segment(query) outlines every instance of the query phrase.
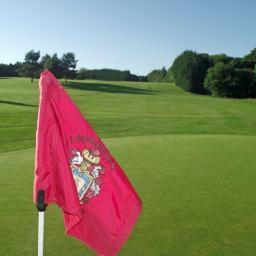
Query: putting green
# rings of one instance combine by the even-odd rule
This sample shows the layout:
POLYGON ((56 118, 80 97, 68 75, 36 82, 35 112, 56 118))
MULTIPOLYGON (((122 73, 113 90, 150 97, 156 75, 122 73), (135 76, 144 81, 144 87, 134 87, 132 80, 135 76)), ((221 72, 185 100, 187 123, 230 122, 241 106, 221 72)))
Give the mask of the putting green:
MULTIPOLYGON (((214 135, 157 135, 153 136, 137 136, 105 139, 104 141, 112 153, 122 166, 138 191, 144 203, 143 213, 138 222, 134 231, 119 255, 161 255, 165 256, 200 255, 214 256, 254 255, 256 251, 255 231, 256 225, 256 206, 255 202, 256 194, 256 174, 255 170, 256 162, 255 154, 256 136, 214 135)), ((1 207, 0 216, 1 221, 0 256, 29 255, 36 255, 37 247, 37 213, 32 203, 32 188, 34 152, 33 148, 0 153, 1 174, 0 179, 0 203, 1 207)), ((72 256, 83 255, 94 255, 79 242, 71 238, 65 237, 63 223, 60 210, 56 206, 50 205, 46 213, 45 242, 45 255, 68 255, 72 256)))

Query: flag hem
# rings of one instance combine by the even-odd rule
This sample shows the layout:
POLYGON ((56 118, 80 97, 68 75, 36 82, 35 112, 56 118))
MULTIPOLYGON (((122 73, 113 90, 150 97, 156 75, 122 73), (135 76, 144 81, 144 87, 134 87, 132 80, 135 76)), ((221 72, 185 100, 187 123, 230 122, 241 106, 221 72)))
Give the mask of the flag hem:
POLYGON ((134 207, 130 210, 125 222, 121 228, 121 232, 118 234, 118 238, 114 241, 108 241, 108 245, 109 245, 107 250, 98 250, 87 244, 87 243, 76 236, 70 233, 73 227, 78 224, 81 220, 81 219, 76 222, 73 226, 66 229, 66 235, 73 237, 77 239, 87 246, 89 248, 95 251, 101 255, 108 256, 112 256, 117 255, 117 254, 121 249, 128 238, 131 234, 134 227, 142 210, 142 202, 139 198, 135 203, 134 207), (108 248, 112 248, 112 252, 110 253, 108 248))

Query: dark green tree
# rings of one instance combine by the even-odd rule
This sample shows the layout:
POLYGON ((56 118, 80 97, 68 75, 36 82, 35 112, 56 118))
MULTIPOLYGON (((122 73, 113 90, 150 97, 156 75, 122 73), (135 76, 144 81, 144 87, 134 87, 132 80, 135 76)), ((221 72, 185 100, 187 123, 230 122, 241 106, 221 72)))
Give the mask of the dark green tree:
POLYGON ((245 55, 243 59, 242 58, 243 63, 245 63, 247 68, 249 68, 254 69, 256 66, 256 48, 254 48, 249 54, 245 55))
POLYGON ((14 63, 16 64, 0 64, 0 77, 15 77, 19 76, 19 74, 22 64, 19 62, 14 63))
POLYGON ((206 75, 207 71, 210 66, 210 60, 208 54, 199 54, 195 52, 187 50, 185 51, 175 59, 171 69, 176 85, 184 89, 185 90, 194 93, 205 94, 208 92, 204 86, 203 82, 206 75))
POLYGON ((251 97, 255 94, 254 89, 253 81, 254 75, 253 71, 249 69, 244 69, 236 68, 234 64, 230 63, 225 65, 222 61, 214 65, 214 67, 210 68, 207 73, 204 83, 207 88, 211 91, 213 95, 218 96, 238 98, 246 98, 251 97))
POLYGON ((253 72, 253 76, 252 89, 252 97, 256 98, 256 65, 255 68, 253 72))
POLYGON ((90 70, 89 70, 85 68, 80 68, 77 73, 77 78, 81 80, 86 79, 90 79, 91 74, 90 70))
POLYGON ((211 64, 211 66, 212 66, 217 63, 220 62, 224 62, 222 63, 226 64, 230 63, 233 59, 233 57, 228 56, 225 54, 218 54, 214 55, 211 55, 209 56, 211 64))
POLYGON ((44 55, 41 60, 40 63, 43 68, 43 69, 47 69, 49 70, 58 78, 62 77, 63 74, 62 69, 61 61, 58 57, 56 53, 51 56, 48 54, 44 55))
POLYGON ((30 77, 32 83, 34 78, 39 76, 40 69, 41 67, 38 61, 40 57, 40 51, 38 51, 30 50, 25 56, 25 62, 23 62, 21 70, 22 75, 25 76, 30 77))
POLYGON ((94 79, 99 80, 118 81, 146 81, 145 77, 143 76, 137 76, 133 74, 129 73, 131 72, 127 70, 124 71, 111 69, 96 69, 88 70, 90 69, 81 68, 77 73, 77 78, 80 79, 94 79))
POLYGON ((167 73, 166 69, 165 68, 164 66, 162 69, 159 69, 151 71, 147 76, 147 80, 150 82, 159 82, 163 81, 167 73))
POLYGON ((256 63, 256 48, 254 48, 250 53, 244 56, 244 60, 256 63))
POLYGON ((64 53, 61 59, 61 65, 63 74, 65 81, 66 82, 68 78, 73 78, 76 74, 76 70, 75 72, 76 65, 78 61, 77 59, 76 61, 75 54, 72 52, 67 52, 69 53, 64 53))
POLYGON ((171 67, 167 70, 167 71, 165 76, 162 81, 165 82, 174 82, 174 79, 171 67))

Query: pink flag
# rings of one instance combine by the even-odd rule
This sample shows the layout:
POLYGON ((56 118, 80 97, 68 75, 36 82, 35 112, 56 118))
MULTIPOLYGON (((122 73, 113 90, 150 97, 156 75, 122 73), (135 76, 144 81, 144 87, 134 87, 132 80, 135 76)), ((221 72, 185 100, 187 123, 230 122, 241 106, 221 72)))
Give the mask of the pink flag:
POLYGON ((121 168, 111 155, 108 150, 85 119, 61 85, 51 72, 45 70, 41 75, 39 84, 40 90, 40 100, 37 127, 35 168, 34 191, 34 202, 38 201, 36 197, 38 190, 45 190, 45 203, 55 203, 63 210, 66 233, 77 238, 101 255, 111 256, 116 255, 127 239, 142 209, 142 203, 136 192, 121 168))

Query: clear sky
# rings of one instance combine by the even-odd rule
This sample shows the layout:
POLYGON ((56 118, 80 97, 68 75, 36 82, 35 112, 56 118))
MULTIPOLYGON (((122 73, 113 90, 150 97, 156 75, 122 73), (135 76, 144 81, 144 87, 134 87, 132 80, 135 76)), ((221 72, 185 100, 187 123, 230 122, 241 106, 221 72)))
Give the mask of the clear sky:
POLYGON ((246 54, 256 46, 256 0, 250 0, 107 0, 46 0, 42 1, 36 0, 0 0, 0 22, 1 26, 0 49, 0 63, 13 63, 17 61, 23 61, 25 53, 31 49, 40 50, 42 54, 48 53, 52 54, 56 52, 60 57, 63 52, 73 51, 79 60, 78 67, 95 68, 113 68, 125 70, 129 70, 135 74, 144 75, 156 68, 169 67, 177 55, 187 49, 213 54, 222 53, 240 57, 246 54))

